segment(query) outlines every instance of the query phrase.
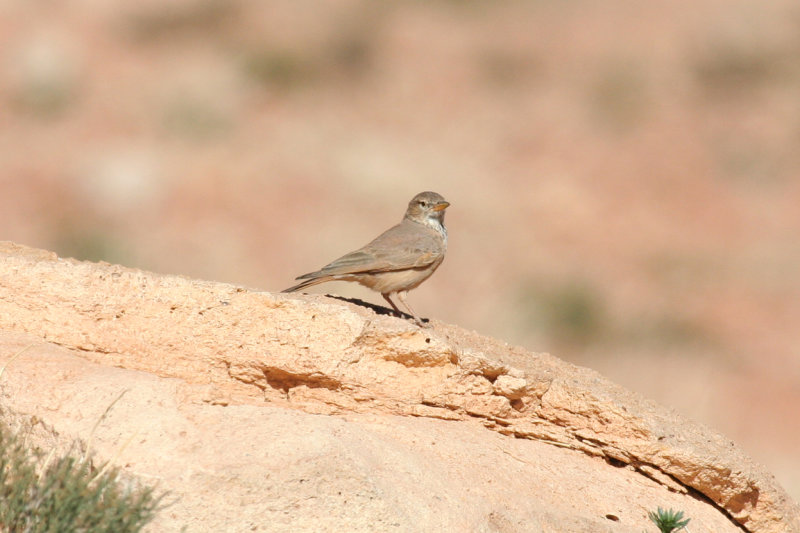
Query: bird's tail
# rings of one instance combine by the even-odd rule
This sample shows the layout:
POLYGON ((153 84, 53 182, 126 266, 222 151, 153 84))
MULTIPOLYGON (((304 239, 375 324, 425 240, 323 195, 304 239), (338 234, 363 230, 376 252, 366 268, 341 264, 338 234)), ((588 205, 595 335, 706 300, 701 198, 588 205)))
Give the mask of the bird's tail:
MULTIPOLYGON (((282 293, 286 293, 298 291, 303 289, 317 284, 326 282, 335 279, 333 276, 323 276, 315 278, 307 279, 296 285, 281 291, 282 293)), ((305 276, 301 276, 299 279, 305 276)))

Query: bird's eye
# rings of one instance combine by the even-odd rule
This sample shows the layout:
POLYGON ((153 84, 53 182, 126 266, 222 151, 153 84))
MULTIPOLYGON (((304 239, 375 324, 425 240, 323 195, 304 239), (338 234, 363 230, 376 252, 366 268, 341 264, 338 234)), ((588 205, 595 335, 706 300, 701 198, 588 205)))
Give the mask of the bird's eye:
POLYGON ((420 206, 425 207, 427 206, 427 202, 423 200, 421 200, 418 202, 420 206))

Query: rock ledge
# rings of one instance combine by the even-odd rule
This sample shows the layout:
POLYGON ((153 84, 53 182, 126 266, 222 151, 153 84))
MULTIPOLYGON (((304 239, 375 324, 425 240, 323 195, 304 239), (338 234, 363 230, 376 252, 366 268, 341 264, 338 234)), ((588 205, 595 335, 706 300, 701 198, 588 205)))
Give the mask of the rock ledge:
POLYGON ((547 354, 532 353, 438 321, 425 330, 365 306, 327 297, 265 293, 230 285, 148 273, 115 265, 79 262, 7 242, 0 242, 0 366, 23 347, 30 347, 9 366, 2 378, 3 417, 40 428, 44 439, 89 438, 87 430, 121 390, 130 391, 95 436, 98 454, 119 455, 131 476, 158 478, 179 500, 159 518, 158 530, 214 530, 213 515, 235 530, 310 530, 417 531, 437 529, 499 531, 639 531, 650 528, 642 510, 671 506, 685 510, 696 531, 800 532, 800 511, 769 474, 724 437, 612 383, 588 369, 573 366, 547 354), (137 444, 119 451, 131 434, 142 435, 137 444), (222 484, 228 497, 214 500, 222 484))

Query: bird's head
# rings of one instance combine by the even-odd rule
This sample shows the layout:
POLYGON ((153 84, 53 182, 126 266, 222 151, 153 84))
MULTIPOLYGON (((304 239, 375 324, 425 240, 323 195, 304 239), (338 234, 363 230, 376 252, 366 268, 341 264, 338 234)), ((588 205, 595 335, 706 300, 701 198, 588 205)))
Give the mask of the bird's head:
POLYGON ((440 194, 430 191, 426 191, 418 194, 409 202, 405 217, 413 221, 429 225, 442 225, 446 208, 450 205, 440 194))

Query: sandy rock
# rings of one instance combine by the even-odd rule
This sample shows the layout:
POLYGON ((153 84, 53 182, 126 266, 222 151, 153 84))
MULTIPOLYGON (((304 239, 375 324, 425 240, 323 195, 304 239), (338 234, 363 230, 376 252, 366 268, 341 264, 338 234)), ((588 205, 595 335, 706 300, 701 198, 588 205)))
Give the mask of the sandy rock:
POLYGON ((722 436, 609 382, 594 372, 438 322, 424 331, 377 308, 326 297, 263 293, 229 285, 154 274, 113 265, 76 262, 9 243, 0 243, 0 356, 3 363, 26 347, 1 376, 3 415, 43 443, 59 447, 76 438, 88 443, 101 458, 114 458, 131 477, 169 489, 176 503, 161 513, 152 531, 261 531, 640 531, 653 529, 645 514, 659 506, 684 510, 696 531, 800 532, 800 511, 769 474, 722 436), (93 435, 95 422, 122 391, 126 391, 93 435))
POLYGON ((504 375, 498 376, 493 385, 494 393, 513 400, 519 399, 525 396, 527 386, 527 382, 524 378, 516 377, 506 374, 504 375))

